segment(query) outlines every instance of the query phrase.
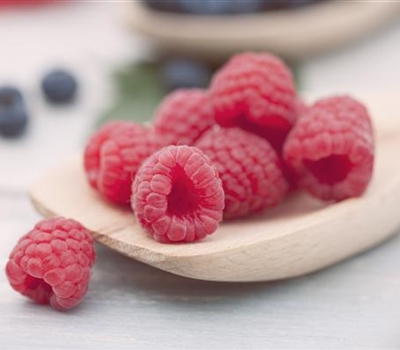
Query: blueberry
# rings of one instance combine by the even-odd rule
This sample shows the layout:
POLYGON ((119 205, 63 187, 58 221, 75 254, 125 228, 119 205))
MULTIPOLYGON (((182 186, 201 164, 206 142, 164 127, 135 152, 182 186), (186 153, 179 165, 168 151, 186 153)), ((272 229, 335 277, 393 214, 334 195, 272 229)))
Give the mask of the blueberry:
POLYGON ((231 12, 232 6, 233 1, 227 0, 180 0, 180 4, 183 11, 184 12, 197 15, 218 15, 227 14, 231 12))
POLYGON ((23 97, 21 92, 16 88, 12 86, 2 86, 4 87, 0 87, 0 105, 9 105, 13 104, 17 102, 23 103, 23 97))
POLYGON ((7 137, 15 137, 21 135, 24 131, 28 122, 28 116, 24 104, 22 94, 15 88, 7 86, 7 87, 0 88, 0 134, 7 137))
POLYGON ((323 0, 142 0, 143 3, 150 8, 158 11, 179 13, 180 12, 196 15, 214 15, 237 14, 255 13, 265 11, 269 11, 293 8, 308 4, 315 2, 325 1, 323 0))
POLYGON ((290 0, 272 1, 268 0, 264 0, 263 3, 262 10, 265 11, 271 11, 284 9, 288 7, 290 7, 290 0))
POLYGON ((301 6, 308 5, 313 2, 317 2, 314 0, 291 0, 292 5, 293 7, 297 7, 301 6))
POLYGON ((71 74, 66 71, 62 70, 54 70, 47 74, 42 81, 42 89, 45 95, 46 99, 50 102, 57 104, 62 104, 71 102, 74 98, 76 94, 77 88, 77 81, 71 74))
POLYGON ((199 88, 206 87, 211 79, 212 73, 211 69, 205 64, 201 62, 193 60, 183 59, 173 59, 168 61, 163 65, 162 70, 162 75, 164 82, 166 86, 169 91, 174 90, 180 88, 192 88, 197 87, 199 88))
POLYGON ((231 4, 230 13, 234 14, 238 14, 255 13, 259 12, 263 9, 263 5, 265 1, 266 0, 238 0, 234 1, 231 1, 231 4))
POLYGON ((143 3, 148 7, 154 10, 165 12, 181 12, 180 9, 180 0, 143 0, 143 3))
POLYGON ((287 0, 277 1, 263 0, 264 5, 263 10, 267 11, 272 10, 278 10, 289 9, 311 4, 311 3, 323 1, 321 0, 287 0))

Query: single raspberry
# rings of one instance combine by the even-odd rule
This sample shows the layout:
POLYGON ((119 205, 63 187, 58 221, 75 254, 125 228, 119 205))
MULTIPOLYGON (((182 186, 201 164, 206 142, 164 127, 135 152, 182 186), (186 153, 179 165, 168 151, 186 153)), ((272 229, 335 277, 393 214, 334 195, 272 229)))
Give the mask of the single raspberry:
POLYGON ((324 200, 341 200, 351 197, 360 196, 365 190, 372 176, 374 160, 374 140, 373 129, 367 109, 360 103, 348 96, 339 96, 320 100, 311 107, 298 122, 290 134, 284 146, 284 158, 288 165, 298 177, 299 185, 315 196, 324 200))
POLYGON ((48 304, 58 309, 68 309, 76 306, 82 299, 87 292, 91 271, 95 258, 95 253, 90 234, 82 225, 73 220, 62 218, 53 218, 48 220, 44 220, 36 224, 34 228, 21 238, 11 253, 6 268, 6 274, 11 285, 16 291, 40 304, 48 304))
POLYGON ((133 191, 132 207, 140 223, 153 238, 160 242, 166 243, 177 242, 190 242, 202 239, 216 230, 221 220, 224 206, 224 194, 221 181, 215 168, 204 154, 196 148, 187 146, 169 146, 159 151, 149 158, 141 167, 133 184, 133 191))
POLYGON ((296 121, 296 91, 291 73, 287 66, 278 58, 270 54, 264 53, 245 53, 234 56, 214 77, 210 89, 210 95, 215 111, 215 119, 222 127, 232 127, 237 126, 267 139, 279 152, 288 133, 296 121))
POLYGON ((242 217, 275 205, 282 200, 288 188, 288 185, 283 175, 281 162, 275 151, 266 140, 239 128, 214 128, 203 136, 195 145, 207 155, 216 166, 222 181, 225 194, 225 203, 224 218, 228 219, 242 217))
POLYGON ((84 155, 84 166, 88 181, 93 188, 97 188, 97 184, 99 175, 100 167, 100 152, 102 147, 105 142, 111 138, 113 134, 117 136, 119 131, 132 126, 131 122, 118 121, 105 124, 101 129, 92 136, 87 144, 84 155))
POLYGON ((90 183, 103 195, 111 202, 125 204, 129 203, 131 195, 131 187, 133 179, 142 162, 148 157, 163 146, 161 139, 149 128, 145 126, 133 123, 123 123, 119 122, 106 126, 93 136, 87 145, 84 158, 86 172, 90 183))
POLYGON ((198 89, 181 89, 167 96, 162 102, 155 115, 154 127, 156 132, 164 137, 169 144, 184 145, 191 145, 207 130, 215 123, 214 114, 208 95, 205 91, 198 89))
MULTIPOLYGON (((290 168, 284 161, 283 163, 283 171, 284 175, 290 186, 289 187, 289 191, 293 191, 298 189, 297 178, 296 174, 290 168)), ((304 101, 299 98, 296 101, 296 118, 298 119, 305 115, 309 107, 308 106, 304 101)))

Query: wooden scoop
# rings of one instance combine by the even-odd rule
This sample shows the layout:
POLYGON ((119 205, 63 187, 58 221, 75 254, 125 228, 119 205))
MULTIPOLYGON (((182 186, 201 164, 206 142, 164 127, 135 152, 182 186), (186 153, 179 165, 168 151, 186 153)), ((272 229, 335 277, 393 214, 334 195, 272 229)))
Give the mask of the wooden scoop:
POLYGON ((377 132, 377 157, 373 181, 365 194, 361 198, 347 200, 336 204, 327 204, 316 200, 304 193, 292 194, 282 205, 250 219, 223 223, 215 234, 198 243, 167 245, 155 242, 143 232, 130 210, 107 204, 87 183, 83 170, 81 156, 76 157, 47 173, 31 187, 30 196, 36 209, 46 217, 60 215, 78 220, 93 232, 94 238, 106 246, 132 258, 172 273, 196 279, 219 281, 262 281, 280 279, 302 275, 329 266, 375 246, 396 232, 400 225, 400 99, 395 95, 363 99, 368 105, 373 116, 377 132))

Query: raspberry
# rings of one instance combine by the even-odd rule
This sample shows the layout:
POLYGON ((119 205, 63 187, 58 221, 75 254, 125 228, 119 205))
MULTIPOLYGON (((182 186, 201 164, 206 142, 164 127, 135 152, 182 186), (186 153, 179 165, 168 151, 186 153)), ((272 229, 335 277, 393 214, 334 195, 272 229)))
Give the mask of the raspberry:
POLYGON ((243 53, 235 56, 215 75, 210 88, 210 93, 215 112, 216 121, 223 127, 232 127, 237 126, 265 138, 280 152, 285 138, 295 122, 296 116, 296 95, 295 88, 291 73, 287 66, 278 58, 266 53, 243 53))
POLYGON ((155 240, 165 243, 178 242, 190 242, 202 239, 216 230, 221 220, 224 206, 224 195, 221 182, 215 168, 204 154, 196 148, 187 146, 169 146, 159 151, 149 158, 141 167, 133 184, 133 194, 132 207, 140 223, 148 233, 152 235, 155 240))
POLYGON ((306 103, 302 100, 299 98, 297 98, 295 105, 296 119, 300 118, 303 115, 307 112, 308 107, 306 103))
POLYGON ((36 224, 34 228, 21 238, 11 253, 6 268, 6 274, 11 285, 16 291, 40 304, 48 304, 58 309, 68 309, 76 306, 82 299, 87 292, 91 271, 95 258, 95 253, 90 234, 82 225, 73 220, 62 218, 53 218, 48 220, 44 220, 36 224))
POLYGON ((111 122, 105 125, 96 133, 91 137, 86 147, 84 155, 84 166, 87 177, 90 184, 93 188, 97 188, 97 184, 99 175, 100 167, 100 151, 103 145, 113 134, 117 134, 118 130, 122 130, 130 127, 131 123, 127 122, 118 121, 116 122, 111 122))
MULTIPOLYGON (((288 182, 290 186, 289 190, 292 191, 296 190, 298 188, 297 179, 296 175, 284 161, 283 163, 283 171, 284 175, 288 182)), ((296 102, 296 111, 297 119, 302 117, 306 113, 308 108, 309 108, 307 104, 299 98, 298 98, 296 102)))
POLYGON ((225 203, 224 218, 228 219, 242 217, 275 205, 281 201, 288 189, 288 185, 283 175, 281 162, 275 151, 266 140, 239 128, 214 128, 203 136, 195 145, 207 155, 216 166, 222 181, 225 194, 225 203))
POLYGON ((125 122, 120 122, 107 125, 96 134, 92 138, 87 145, 84 158, 85 167, 88 179, 92 186, 98 189, 102 195, 112 202, 117 203, 125 204, 129 203, 131 195, 131 187, 133 179, 142 162, 157 150, 162 147, 162 143, 152 130, 142 125, 125 122))
POLYGON ((161 104, 156 113, 154 124, 156 132, 161 135, 167 140, 169 144, 191 145, 208 129, 215 123, 213 110, 206 92, 199 89, 181 89, 167 96, 161 104))
POLYGON ((284 158, 298 178, 299 186, 304 188, 313 195, 324 200, 341 200, 351 197, 360 196, 365 190, 372 176, 374 159, 374 138, 372 124, 367 110, 362 104, 347 96, 339 96, 321 100, 314 104, 300 119, 290 134, 284 146, 284 158))

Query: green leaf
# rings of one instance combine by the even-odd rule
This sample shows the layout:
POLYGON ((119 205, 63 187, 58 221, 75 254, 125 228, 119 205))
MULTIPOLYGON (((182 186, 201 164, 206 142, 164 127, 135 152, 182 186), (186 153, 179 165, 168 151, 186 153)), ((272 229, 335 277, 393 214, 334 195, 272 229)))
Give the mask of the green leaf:
POLYGON ((144 122, 149 121, 152 117, 156 107, 164 96, 165 92, 159 77, 157 64, 149 62, 143 62, 123 68, 115 73, 114 78, 117 89, 118 96, 114 104, 102 114, 98 122, 98 127, 105 122, 118 119, 126 120, 130 120, 138 122, 144 122))
POLYGON ((290 61, 288 64, 289 68, 291 69, 292 73, 295 83, 297 90, 297 91, 301 91, 302 87, 301 80, 301 67, 299 63, 294 61, 290 61))

